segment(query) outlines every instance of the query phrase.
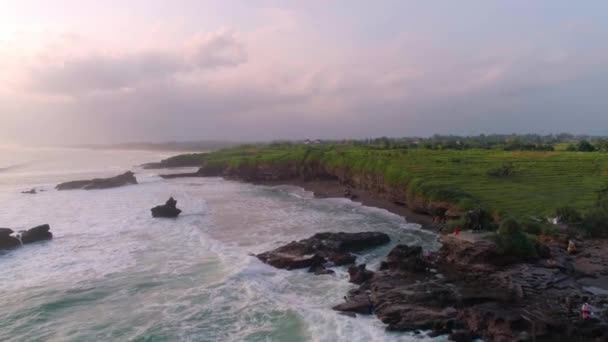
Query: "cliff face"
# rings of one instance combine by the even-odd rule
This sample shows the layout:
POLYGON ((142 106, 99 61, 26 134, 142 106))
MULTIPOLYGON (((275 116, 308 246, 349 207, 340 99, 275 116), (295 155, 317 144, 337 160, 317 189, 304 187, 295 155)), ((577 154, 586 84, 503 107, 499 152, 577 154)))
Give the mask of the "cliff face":
POLYGON ((219 176, 224 178, 249 182, 282 181, 288 182, 295 180, 305 181, 324 180, 335 180, 347 188, 366 192, 372 197, 383 200, 389 201, 395 204, 409 208, 418 213, 432 216, 436 222, 442 222, 449 218, 458 218, 464 213, 455 204, 444 201, 432 201, 421 195, 410 192, 406 187, 398 186, 389 183, 382 174, 356 172, 346 166, 330 167, 319 161, 308 161, 300 163, 295 161, 277 162, 262 162, 244 163, 237 166, 227 165, 205 165, 199 170, 198 175, 203 176, 219 176))

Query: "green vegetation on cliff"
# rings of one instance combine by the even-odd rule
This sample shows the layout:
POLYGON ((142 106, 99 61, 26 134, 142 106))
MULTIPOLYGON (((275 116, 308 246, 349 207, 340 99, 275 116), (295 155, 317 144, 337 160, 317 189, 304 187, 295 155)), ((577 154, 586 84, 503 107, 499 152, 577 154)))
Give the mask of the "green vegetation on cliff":
POLYGON ((382 177, 385 183, 433 201, 446 201, 465 209, 482 205, 495 213, 512 215, 518 217, 553 215, 556 208, 568 206, 583 210, 593 207, 597 200, 599 191, 605 188, 608 183, 608 154, 597 152, 539 151, 512 151, 480 149, 462 150, 396 149, 380 149, 363 146, 339 145, 272 144, 268 145, 248 145, 212 152, 206 158, 210 165, 237 167, 244 164, 254 165, 259 163, 304 165, 316 162, 331 170, 341 168, 360 176, 373 175, 382 177))

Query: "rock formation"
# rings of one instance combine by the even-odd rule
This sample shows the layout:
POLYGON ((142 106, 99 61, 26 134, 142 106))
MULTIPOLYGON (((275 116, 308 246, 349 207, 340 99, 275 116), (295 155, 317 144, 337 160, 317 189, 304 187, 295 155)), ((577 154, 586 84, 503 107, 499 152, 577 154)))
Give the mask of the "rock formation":
POLYGON ((23 244, 27 244, 39 241, 50 240, 53 236, 50 231, 50 227, 47 223, 30 229, 26 231, 21 231, 21 240, 23 244))
POLYGON ((40 241, 48 240, 52 239, 53 235, 50 231, 50 227, 47 223, 24 231, 19 231, 20 239, 12 234, 15 232, 11 229, 7 228, 0 228, 0 249, 5 249, 14 248, 19 246, 23 244, 28 244, 40 241))
POLYGON ((320 233, 316 234, 310 238, 298 241, 294 241, 277 249, 257 255, 260 260, 277 268, 288 269, 310 268, 311 272, 318 274, 327 273, 322 270, 324 270, 325 265, 332 265, 336 266, 352 264, 355 262, 356 258, 352 253, 379 246, 390 242, 389 236, 383 233, 377 232, 347 233, 339 232, 341 233, 320 233))
POLYGON ((81 189, 88 190, 101 189, 105 189, 119 187, 132 184, 137 184, 137 180, 133 172, 129 171, 122 174, 114 177, 108 178, 99 178, 88 180, 84 180, 74 181, 62 183, 56 186, 56 190, 68 190, 81 189))
POLYGON ((151 209, 152 215, 153 217, 157 218, 161 217, 166 218, 176 218, 182 211, 176 207, 177 201, 171 197, 164 205, 160 205, 155 207, 151 209))
POLYGON ((2 249, 6 249, 13 248, 19 246, 21 244, 19 240, 11 235, 13 232, 13 230, 8 228, 0 228, 0 250, 2 249))
MULTIPOLYGON (((344 303, 334 306, 335 310, 359 314, 375 313, 393 331, 432 330, 434 334, 452 334, 454 339, 468 340, 472 337, 481 337, 486 340, 505 341, 545 340, 550 341, 604 341, 608 336, 608 295, 599 293, 593 294, 577 280, 583 275, 576 271, 576 265, 564 249, 562 243, 548 244, 552 257, 551 262, 542 259, 531 262, 517 262, 505 263, 504 257, 492 250, 496 246, 483 239, 469 241, 448 236, 443 238, 443 245, 436 260, 425 255, 420 247, 399 245, 393 249, 379 270, 360 279, 360 275, 364 268, 351 269, 351 280, 355 277, 361 284, 358 289, 350 291, 344 303), (580 309, 585 302, 596 311, 587 319, 581 318, 580 309)), ((601 253, 600 247, 589 251, 588 258, 597 262, 587 266, 587 272, 593 275, 608 274, 608 264, 598 265, 605 261, 592 253, 601 253)))

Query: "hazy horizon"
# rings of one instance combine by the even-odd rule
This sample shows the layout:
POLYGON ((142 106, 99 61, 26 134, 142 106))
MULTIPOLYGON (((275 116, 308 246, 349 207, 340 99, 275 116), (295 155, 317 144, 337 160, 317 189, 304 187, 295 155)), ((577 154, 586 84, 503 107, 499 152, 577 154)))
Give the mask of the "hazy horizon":
POLYGON ((211 140, 252 141, 316 138, 329 139, 446 134, 458 135, 571 132, 577 134, 608 135, 608 99, 604 90, 608 77, 608 3, 602 1, 572 2, 563 0, 438 2, 402 1, 324 1, 288 2, 267 0, 253 1, 133 1, 125 2, 3 0, 0 24, 0 144, 51 145, 211 140))

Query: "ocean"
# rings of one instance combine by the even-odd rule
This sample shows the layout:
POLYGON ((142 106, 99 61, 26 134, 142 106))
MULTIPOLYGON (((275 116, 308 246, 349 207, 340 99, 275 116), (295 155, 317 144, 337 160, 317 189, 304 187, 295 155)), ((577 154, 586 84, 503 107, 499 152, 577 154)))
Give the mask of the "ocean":
POLYGON ((194 169, 144 170, 136 165, 160 160, 176 153, 145 151, 111 151, 76 149, 45 149, 0 147, 0 226, 20 230, 49 223, 55 239, 0 252, 0 341, 393 341, 419 341, 421 334, 389 332, 375 316, 351 318, 331 310, 354 285, 349 283, 346 268, 337 266, 335 275, 315 276, 303 270, 290 271, 275 269, 250 255, 272 249, 291 241, 306 238, 318 232, 336 232, 383 231, 391 236, 392 244, 359 255, 358 260, 373 270, 396 243, 418 244, 431 250, 438 247, 435 235, 385 210, 367 207, 345 199, 320 199, 296 186, 261 186, 213 178, 187 178, 164 180, 158 176, 158 172, 187 172, 194 169), (55 184, 66 181, 116 175, 128 170, 135 171, 139 184, 106 190, 55 191, 55 184), (165 202, 172 195, 183 212, 177 219, 153 219, 149 209, 165 202), (32 188, 44 191, 34 195, 20 193, 32 188))

